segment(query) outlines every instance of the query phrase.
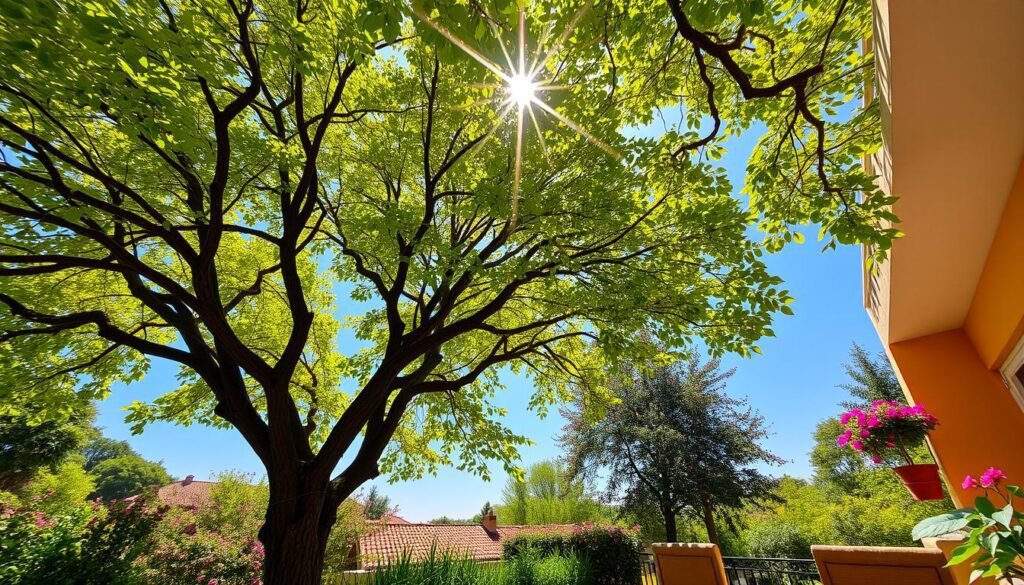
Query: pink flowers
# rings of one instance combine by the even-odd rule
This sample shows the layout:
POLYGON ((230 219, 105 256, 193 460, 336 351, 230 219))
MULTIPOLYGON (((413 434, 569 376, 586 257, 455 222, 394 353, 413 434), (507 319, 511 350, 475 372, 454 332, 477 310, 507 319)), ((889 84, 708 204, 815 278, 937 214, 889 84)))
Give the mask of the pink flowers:
POLYGON ((979 483, 982 487, 987 488, 995 486, 1002 480, 1006 478, 1006 474, 1001 469, 990 467, 983 473, 979 479, 979 483))
POLYGON ((38 510, 35 514, 35 521, 34 523, 36 527, 48 527, 52 525, 52 523, 46 520, 45 513, 38 510))
POLYGON ((967 474, 961 485, 963 489, 982 488, 995 488, 1002 480, 1006 479, 1006 475, 1000 468, 990 467, 977 478, 967 474))
POLYGON ((880 464, 895 457, 909 464, 914 464, 908 449, 920 444, 930 430, 934 429, 939 421, 921 405, 908 406, 894 401, 877 400, 865 409, 854 408, 842 414, 839 419, 844 428, 843 432, 837 438, 837 446, 848 447, 859 453, 866 453, 873 463, 880 464))

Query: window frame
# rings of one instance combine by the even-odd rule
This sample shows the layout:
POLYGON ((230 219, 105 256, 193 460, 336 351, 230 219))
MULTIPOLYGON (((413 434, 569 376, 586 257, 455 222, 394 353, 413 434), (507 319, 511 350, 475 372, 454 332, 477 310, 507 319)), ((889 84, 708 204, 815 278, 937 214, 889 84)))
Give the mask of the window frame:
POLYGON ((1018 341, 1016 345, 1002 365, 999 369, 1003 381, 1020 408, 1024 411, 1024 382, 1017 375, 1024 367, 1024 335, 1018 341))

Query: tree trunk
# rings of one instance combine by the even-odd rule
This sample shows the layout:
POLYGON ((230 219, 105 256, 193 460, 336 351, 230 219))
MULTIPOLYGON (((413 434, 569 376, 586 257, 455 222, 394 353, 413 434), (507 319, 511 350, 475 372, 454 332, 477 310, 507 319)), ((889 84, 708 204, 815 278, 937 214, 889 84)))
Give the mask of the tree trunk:
POLYGON ((665 534, 666 542, 676 542, 678 537, 677 530, 676 513, 670 508, 663 508, 662 511, 665 529, 665 534))
POLYGON ((264 524, 258 535, 265 549, 263 576, 263 585, 320 585, 329 536, 337 515, 336 500, 331 496, 326 483, 318 489, 312 489, 302 481, 284 481, 271 479, 271 496, 264 524), (275 491, 275 482, 279 487, 275 491))
POLYGON ((710 542, 717 545, 719 544, 719 538, 713 514, 713 508, 709 500, 706 496, 702 496, 703 520, 706 528, 709 541, 710 542))

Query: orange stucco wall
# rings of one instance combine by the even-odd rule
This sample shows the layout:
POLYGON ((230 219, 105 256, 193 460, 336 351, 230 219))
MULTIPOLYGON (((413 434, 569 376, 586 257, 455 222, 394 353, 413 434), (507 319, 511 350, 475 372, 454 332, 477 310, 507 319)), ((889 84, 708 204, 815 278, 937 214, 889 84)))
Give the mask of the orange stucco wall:
POLYGON ((967 333, 962 328, 893 344, 888 347, 911 403, 921 403, 941 421, 939 427, 931 433, 930 441, 957 505, 970 504, 978 493, 962 489, 961 483, 965 475, 977 475, 991 465, 1004 469, 1012 481, 1024 486, 1024 414, 996 372, 989 368, 979 355, 967 333))
POLYGON ((1011 190, 987 259, 963 327, 984 363, 991 368, 999 368, 1024 332, 1024 160, 1022 160, 1015 182, 1011 190))

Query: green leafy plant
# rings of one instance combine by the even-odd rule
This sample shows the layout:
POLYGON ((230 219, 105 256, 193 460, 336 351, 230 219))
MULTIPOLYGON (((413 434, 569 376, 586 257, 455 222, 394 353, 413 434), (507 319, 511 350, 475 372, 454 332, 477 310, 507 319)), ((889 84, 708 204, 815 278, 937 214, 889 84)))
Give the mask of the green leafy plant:
POLYGON ((988 577, 1007 579, 1024 577, 1024 523, 1024 513, 1018 510, 1020 498, 1024 498, 1024 489, 1010 484, 1001 490, 999 484, 1007 477, 999 468, 989 468, 977 478, 968 475, 963 482, 964 489, 979 488, 985 489, 985 494, 976 498, 974 508, 963 509, 925 519, 913 529, 912 535, 915 540, 966 531, 968 540, 954 550, 948 564, 956 565, 970 561, 974 568, 970 577, 971 582, 988 577))
POLYGON ((139 574, 135 561, 147 551, 152 541, 150 536, 165 511, 153 506, 142 498, 133 501, 104 504, 97 502, 91 507, 78 508, 66 513, 52 516, 33 508, 7 509, 0 513, 0 581, 6 585, 130 585, 139 574))
POLYGON ((610 526, 581 525, 566 531, 559 530, 521 534, 505 540, 503 544, 503 559, 512 560, 524 555, 528 556, 536 554, 545 557, 555 555, 576 555, 588 559, 594 576, 594 582, 611 585, 632 585, 639 580, 641 568, 640 554, 641 545, 636 531, 610 526))

